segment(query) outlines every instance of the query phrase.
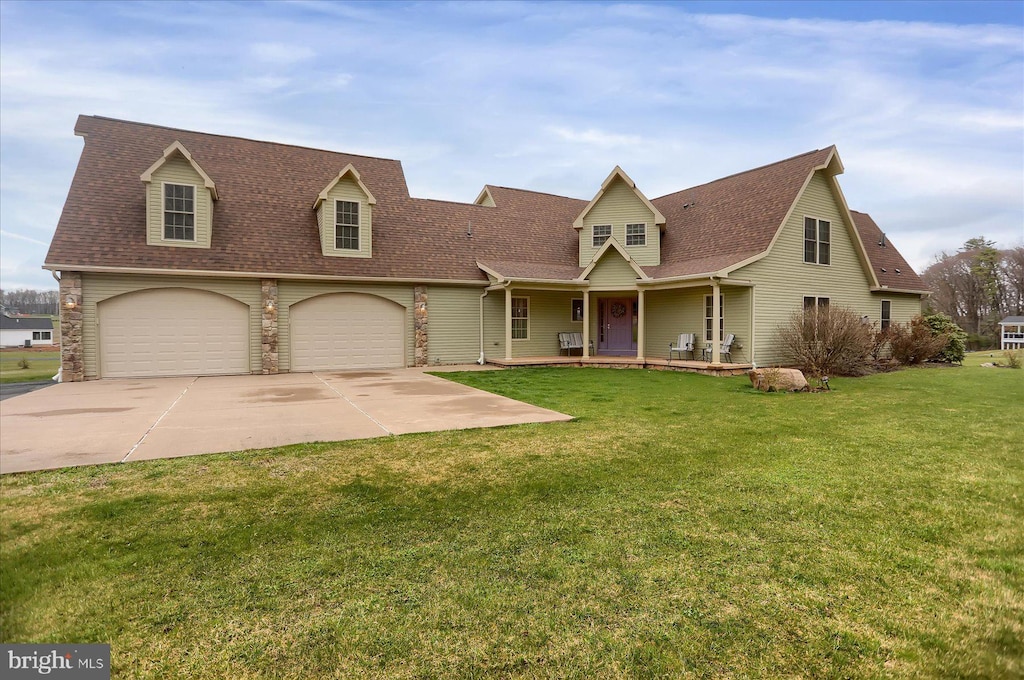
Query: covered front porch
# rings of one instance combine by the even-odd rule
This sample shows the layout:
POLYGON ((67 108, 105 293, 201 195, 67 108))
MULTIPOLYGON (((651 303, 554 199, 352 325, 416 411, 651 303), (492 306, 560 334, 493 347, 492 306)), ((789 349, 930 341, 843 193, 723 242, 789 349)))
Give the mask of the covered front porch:
POLYGON ((596 355, 587 357, 558 355, 559 356, 541 356, 510 358, 488 358, 486 363, 509 368, 520 367, 561 366, 665 370, 696 373, 719 376, 740 375, 750 370, 753 366, 748 363, 739 363, 721 362, 717 365, 705 361, 689 360, 611 356, 596 355))
POLYGON ((482 301, 482 360, 497 366, 581 366, 685 371, 714 375, 735 375, 753 368, 753 291, 750 282, 704 277, 662 283, 639 279, 603 284, 579 279, 564 281, 506 280, 489 287, 482 301), (670 348, 677 345, 681 333, 694 335, 693 352, 672 355, 670 348), (572 351, 560 346, 559 337, 571 334, 577 337, 572 351), (734 342, 723 351, 723 341, 732 335, 734 342))

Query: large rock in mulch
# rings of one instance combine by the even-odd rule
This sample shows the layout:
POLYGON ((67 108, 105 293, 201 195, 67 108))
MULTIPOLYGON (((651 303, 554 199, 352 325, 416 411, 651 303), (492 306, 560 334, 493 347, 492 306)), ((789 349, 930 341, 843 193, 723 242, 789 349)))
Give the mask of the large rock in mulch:
POLYGON ((755 389, 767 392, 776 391, 789 391, 796 392, 809 390, 809 385, 802 372, 796 369, 776 368, 752 369, 748 375, 755 389))

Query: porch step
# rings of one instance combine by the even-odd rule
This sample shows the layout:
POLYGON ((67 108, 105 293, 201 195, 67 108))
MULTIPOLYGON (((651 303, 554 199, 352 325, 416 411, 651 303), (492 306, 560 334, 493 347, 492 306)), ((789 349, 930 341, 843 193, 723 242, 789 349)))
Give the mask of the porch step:
POLYGON ((724 363, 714 366, 707 362, 678 360, 669 361, 664 359, 654 358, 640 360, 634 357, 592 356, 585 358, 577 356, 541 356, 508 359, 490 358, 486 363, 506 367, 555 367, 559 366, 612 368, 666 370, 698 373, 719 376, 742 375, 752 368, 752 364, 736 363, 724 363))

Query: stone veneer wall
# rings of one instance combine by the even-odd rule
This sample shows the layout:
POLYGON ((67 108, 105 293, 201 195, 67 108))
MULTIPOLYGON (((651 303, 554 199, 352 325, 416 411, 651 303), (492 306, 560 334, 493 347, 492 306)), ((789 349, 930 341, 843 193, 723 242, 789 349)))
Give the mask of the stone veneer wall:
POLYGON ((428 298, 426 286, 414 286, 414 326, 415 336, 414 365, 418 367, 428 365, 428 298))
POLYGON ((279 370, 278 356, 278 339, 279 335, 278 326, 278 284, 276 279, 261 279, 261 340, 262 374, 277 374, 279 370))
POLYGON ((61 373, 61 380, 65 382, 77 382, 84 381, 83 339, 82 292, 82 276, 80 272, 61 272, 59 287, 61 373), (67 305, 70 299, 71 306, 67 305))

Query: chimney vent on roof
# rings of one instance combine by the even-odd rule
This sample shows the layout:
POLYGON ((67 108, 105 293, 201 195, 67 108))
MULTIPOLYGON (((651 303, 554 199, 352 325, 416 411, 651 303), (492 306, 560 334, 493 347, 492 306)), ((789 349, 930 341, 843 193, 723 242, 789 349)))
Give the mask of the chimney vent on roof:
POLYGON ((881 235, 878 245, 881 247, 886 247, 886 238, 884 232, 882 232, 881 235))
POLYGON ((472 231, 472 227, 471 220, 470 222, 469 220, 466 234, 468 238, 472 238, 473 234, 472 231))
POLYGON ((884 268, 881 268, 881 272, 885 273, 888 271, 884 268))
POLYGON ((893 270, 895 271, 895 273, 899 275, 900 273, 901 275, 901 270, 897 268, 893 270))

